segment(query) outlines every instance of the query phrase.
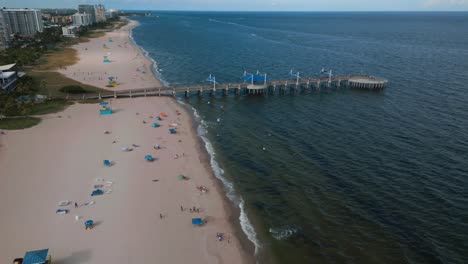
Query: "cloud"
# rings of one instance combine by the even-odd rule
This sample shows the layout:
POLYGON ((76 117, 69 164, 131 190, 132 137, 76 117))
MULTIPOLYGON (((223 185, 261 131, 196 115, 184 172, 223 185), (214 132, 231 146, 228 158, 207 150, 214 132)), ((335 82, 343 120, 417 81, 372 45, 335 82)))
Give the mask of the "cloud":
POLYGON ((448 6, 446 5, 457 6, 461 6, 466 5, 468 4, 468 0, 427 0, 424 2, 424 6, 428 7, 432 7, 442 5, 448 6))

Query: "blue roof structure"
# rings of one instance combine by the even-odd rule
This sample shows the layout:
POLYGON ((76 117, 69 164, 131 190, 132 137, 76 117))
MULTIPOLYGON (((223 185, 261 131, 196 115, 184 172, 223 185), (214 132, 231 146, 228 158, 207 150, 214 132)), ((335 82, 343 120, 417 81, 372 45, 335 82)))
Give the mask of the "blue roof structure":
MULTIPOLYGON (((265 75, 257 74, 246 74, 242 77, 244 80, 245 81, 252 82, 252 78, 254 82, 261 82, 259 81, 263 82, 265 79, 265 75)), ((268 81, 268 78, 267 79, 268 81)))
POLYGON ((23 260, 23 264, 44 264, 46 261, 48 254, 48 249, 40 249, 42 250, 29 251, 25 253, 23 260))

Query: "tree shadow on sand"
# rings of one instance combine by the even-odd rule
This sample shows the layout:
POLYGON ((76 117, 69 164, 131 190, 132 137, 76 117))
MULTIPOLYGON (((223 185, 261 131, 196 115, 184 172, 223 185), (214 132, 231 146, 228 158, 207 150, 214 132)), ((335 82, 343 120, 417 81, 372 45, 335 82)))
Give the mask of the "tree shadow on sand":
POLYGON ((54 259, 54 264, 72 264, 89 263, 90 259, 91 261, 92 251, 89 249, 85 250, 84 250, 72 253, 71 255, 61 259, 55 260, 54 259))

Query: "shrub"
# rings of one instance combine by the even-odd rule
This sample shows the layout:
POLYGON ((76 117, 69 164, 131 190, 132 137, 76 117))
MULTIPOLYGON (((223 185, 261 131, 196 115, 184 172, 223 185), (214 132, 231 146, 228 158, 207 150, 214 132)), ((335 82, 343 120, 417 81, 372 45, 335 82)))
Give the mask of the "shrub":
POLYGON ((60 92, 64 93, 75 94, 80 94, 87 93, 87 91, 83 88, 81 86, 75 85, 68 85, 70 86, 65 86, 61 88, 60 87, 60 92))

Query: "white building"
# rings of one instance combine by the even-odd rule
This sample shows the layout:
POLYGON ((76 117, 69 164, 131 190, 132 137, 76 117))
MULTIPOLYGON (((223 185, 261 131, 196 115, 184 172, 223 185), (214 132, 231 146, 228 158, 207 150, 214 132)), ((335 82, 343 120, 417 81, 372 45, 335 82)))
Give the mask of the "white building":
POLYGON ((92 20, 92 16, 89 14, 85 14, 87 13, 81 14, 77 13, 72 16, 73 25, 78 26, 87 26, 93 24, 92 20))
POLYGON ((100 4, 96 5, 95 6, 94 11, 95 9, 95 14, 96 22, 105 22, 106 20, 105 12, 106 12, 104 5, 100 4))
POLYGON ((12 90, 16 88, 18 77, 20 77, 25 74, 23 73, 17 72, 15 69, 16 64, 8 64, 10 65, 6 65, 0 66, 0 88, 3 90, 12 90))
POLYGON ((42 12, 36 9, 22 8, 2 8, 0 11, 2 14, 3 20, 6 26, 9 30, 11 34, 15 34, 23 36, 32 36, 39 32, 43 32, 42 12))
POLYGON ((0 12, 0 50, 4 49, 9 47, 10 37, 11 33, 9 28, 6 24, 1 11, 0 12))
POLYGON ((63 36, 68 37, 75 37, 79 30, 79 26, 65 26, 67 27, 62 27, 63 36))

